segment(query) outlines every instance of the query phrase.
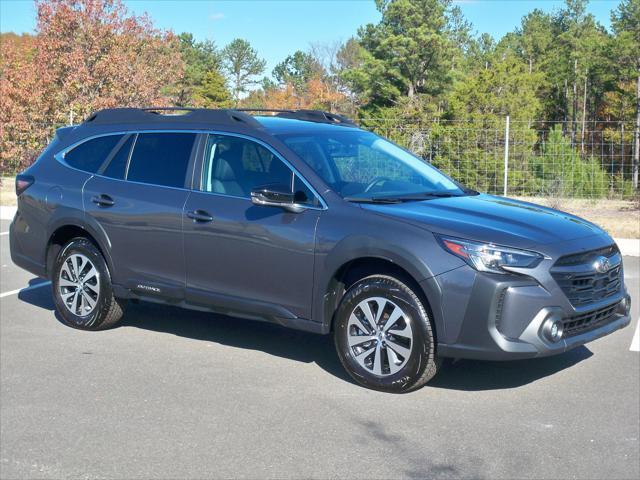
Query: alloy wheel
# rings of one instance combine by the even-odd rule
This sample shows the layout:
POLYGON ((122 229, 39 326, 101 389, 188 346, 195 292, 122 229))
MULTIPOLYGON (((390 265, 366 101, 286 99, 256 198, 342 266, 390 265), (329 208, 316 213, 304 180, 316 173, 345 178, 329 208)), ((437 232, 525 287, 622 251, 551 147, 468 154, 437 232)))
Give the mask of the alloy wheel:
POLYGON ((98 302, 100 289, 100 274, 92 262, 83 254, 75 253, 66 258, 63 263, 59 272, 58 283, 59 294, 65 307, 73 314, 80 317, 85 317, 91 314, 95 308, 98 302))
POLYGON ((362 301, 355 307, 350 316, 347 327, 348 343, 354 358, 363 368, 377 376, 388 376, 396 373, 404 367, 410 356, 413 345, 413 333, 406 314, 396 303, 381 297, 371 297, 362 301))

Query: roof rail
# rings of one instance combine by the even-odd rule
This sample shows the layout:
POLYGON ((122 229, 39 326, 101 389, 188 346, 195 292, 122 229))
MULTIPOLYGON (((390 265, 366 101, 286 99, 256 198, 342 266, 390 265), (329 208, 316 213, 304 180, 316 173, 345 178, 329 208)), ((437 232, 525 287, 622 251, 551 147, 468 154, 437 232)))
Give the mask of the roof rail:
POLYGON ((262 128, 261 124, 250 115, 243 112, 231 109, 212 109, 181 107, 150 107, 146 108, 120 108, 104 109, 91 114, 84 123, 99 124, 106 124, 152 122, 162 122, 178 120, 182 122, 197 123, 231 124, 242 123, 251 128, 262 128))
POLYGON ((264 109, 258 108, 254 109, 248 108, 242 108, 235 111, 244 112, 274 113, 274 116, 320 123, 325 123, 349 126, 358 126, 355 122, 345 116, 320 110, 300 109, 264 109))

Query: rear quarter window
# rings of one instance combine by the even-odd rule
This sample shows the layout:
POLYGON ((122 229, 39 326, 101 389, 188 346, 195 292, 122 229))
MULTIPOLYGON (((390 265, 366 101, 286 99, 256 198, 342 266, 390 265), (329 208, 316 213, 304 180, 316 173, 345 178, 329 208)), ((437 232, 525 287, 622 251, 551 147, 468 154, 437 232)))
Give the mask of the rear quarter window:
POLYGON ((128 170, 127 180, 156 185, 183 188, 194 142, 196 137, 196 133, 170 133, 161 132, 157 133, 147 133, 139 134, 135 143, 128 170))
POLYGON ((126 168, 130 153, 135 137, 135 135, 130 135, 128 139, 124 142, 110 160, 103 173, 104 176, 116 179, 125 179, 126 168))
POLYGON ((123 135, 108 135, 88 140, 78 145, 69 151, 64 156, 64 161, 71 167, 91 173, 96 173, 113 149, 123 137, 123 135))

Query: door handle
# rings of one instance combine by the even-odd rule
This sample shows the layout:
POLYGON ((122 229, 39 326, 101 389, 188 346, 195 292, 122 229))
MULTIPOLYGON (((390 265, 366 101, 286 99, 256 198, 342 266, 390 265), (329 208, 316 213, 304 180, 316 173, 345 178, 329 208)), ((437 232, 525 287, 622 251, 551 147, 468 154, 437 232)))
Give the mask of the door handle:
POLYGON ((114 205, 115 203, 113 199, 108 195, 104 194, 103 194, 92 197, 91 201, 96 204, 103 207, 110 207, 114 205))
POLYGON ((187 212, 187 216, 192 219, 195 221, 193 222, 199 222, 204 223, 213 221, 213 217, 207 212, 203 210, 196 210, 187 212))

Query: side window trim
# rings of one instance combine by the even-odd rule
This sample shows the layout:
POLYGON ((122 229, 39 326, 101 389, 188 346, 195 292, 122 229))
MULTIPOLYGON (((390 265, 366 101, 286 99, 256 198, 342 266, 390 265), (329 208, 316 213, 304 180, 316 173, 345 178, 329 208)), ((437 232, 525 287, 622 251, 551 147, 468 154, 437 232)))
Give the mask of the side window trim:
POLYGON ((185 181, 185 188, 190 191, 195 189, 194 187, 196 181, 195 176, 199 161, 199 157, 203 157, 206 145, 207 135, 201 132, 198 132, 192 148, 190 159, 187 167, 187 171, 185 181))
MULTIPOLYGON (((127 163, 125 174, 125 178, 119 181, 128 181, 128 175, 132 154, 139 134, 146 133, 195 133, 201 135, 205 144, 208 135, 224 135, 242 138, 255 142, 264 147, 285 164, 293 173, 297 177, 306 185, 319 201, 321 206, 317 207, 309 206, 309 209, 327 210, 328 206, 324 199, 318 192, 296 168, 270 145, 257 138, 248 135, 231 132, 211 130, 193 129, 151 129, 147 130, 139 130, 117 131, 98 134, 84 138, 64 148, 53 156, 56 160, 68 168, 87 173, 72 166, 64 161, 65 154, 81 144, 96 138, 113 135, 135 135, 127 163)), ((204 165, 204 146, 197 149, 196 157, 193 164, 194 168, 192 176, 192 187, 184 189, 202 191, 202 176, 204 165)), ((209 192, 202 192, 214 195, 225 195, 209 192)), ((246 197, 233 197, 240 198, 246 199, 246 197)), ((195 144, 199 143, 196 138, 195 144)), ((102 176, 97 173, 92 174, 102 176)))
POLYGON ((128 181, 129 168, 131 163, 131 161, 136 144, 139 136, 139 132, 135 132, 134 134, 134 138, 131 146, 126 165, 125 170, 124 178, 123 179, 124 181, 128 181))
MULTIPOLYGON (((306 208, 314 210, 327 210, 328 207, 324 199, 310 183, 298 172, 296 168, 271 146, 257 138, 242 134, 227 132, 210 130, 210 131, 203 132, 204 142, 205 145, 210 135, 224 136, 228 136, 245 139, 255 143, 265 148, 284 164, 292 172, 291 185, 292 191, 296 177, 306 185, 312 193, 318 200, 320 206, 305 205, 306 208)), ((208 192, 203 189, 204 170, 206 162, 204 157, 206 150, 204 147, 198 156, 198 162, 194 165, 198 171, 197 180, 193 186, 193 190, 208 194, 242 199, 250 201, 249 197, 225 194, 213 192, 208 192)))

